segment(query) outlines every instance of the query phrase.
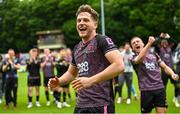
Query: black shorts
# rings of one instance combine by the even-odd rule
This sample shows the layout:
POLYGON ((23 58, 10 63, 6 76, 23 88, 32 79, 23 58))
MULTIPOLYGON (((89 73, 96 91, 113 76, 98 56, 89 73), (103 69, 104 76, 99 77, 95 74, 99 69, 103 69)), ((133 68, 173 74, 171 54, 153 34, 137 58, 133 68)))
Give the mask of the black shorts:
POLYGON ((28 77, 28 87, 31 86, 40 86, 41 85, 41 81, 40 78, 34 79, 29 79, 28 77))
POLYGON ((167 104, 165 89, 163 89, 165 88, 156 90, 148 91, 141 91, 141 113, 150 113, 154 107, 166 107, 166 109, 168 105, 167 104))
POLYGON ((44 87, 47 87, 48 86, 48 82, 50 78, 54 78, 54 76, 52 77, 44 77, 44 87))
POLYGON ((115 112, 115 107, 112 103, 112 105, 105 106, 95 107, 87 107, 83 108, 75 107, 74 112, 74 114, 87 113, 93 113, 91 114, 95 113, 100 114, 100 113, 103 114, 107 113, 105 114, 114 114, 115 112))

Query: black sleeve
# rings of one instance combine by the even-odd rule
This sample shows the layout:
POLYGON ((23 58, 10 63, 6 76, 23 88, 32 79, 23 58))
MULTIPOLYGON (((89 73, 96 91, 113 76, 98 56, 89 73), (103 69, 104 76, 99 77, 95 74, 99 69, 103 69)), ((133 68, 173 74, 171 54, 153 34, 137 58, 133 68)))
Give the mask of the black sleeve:
POLYGON ((77 47, 77 45, 76 45, 73 50, 72 53, 72 58, 71 63, 73 66, 77 66, 76 65, 74 57, 74 54, 75 50, 77 47))
POLYGON ((97 39, 98 46, 102 51, 104 54, 108 52, 113 50, 117 50, 117 47, 114 43, 111 38, 107 37, 108 36, 97 35, 96 39, 97 39))
POLYGON ((158 54, 159 53, 154 53, 156 57, 158 63, 159 65, 162 61, 162 60, 158 54))
POLYGON ((172 52, 176 49, 176 48, 178 44, 178 42, 173 38, 169 38, 168 43, 169 41, 169 43, 172 47, 171 46, 172 52))

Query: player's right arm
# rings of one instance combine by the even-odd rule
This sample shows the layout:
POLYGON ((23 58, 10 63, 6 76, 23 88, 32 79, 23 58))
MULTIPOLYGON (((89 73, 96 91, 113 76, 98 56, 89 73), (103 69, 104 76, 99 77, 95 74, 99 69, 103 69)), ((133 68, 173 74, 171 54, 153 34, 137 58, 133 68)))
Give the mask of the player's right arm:
POLYGON ((160 62, 159 64, 162 69, 170 76, 173 78, 171 79, 178 80, 179 78, 178 74, 174 74, 176 73, 168 66, 163 62, 160 62))
POLYGON ((52 89, 57 87, 60 86, 67 84, 74 80, 76 78, 78 70, 77 70, 76 66, 74 66, 70 64, 69 68, 68 69, 61 77, 57 78, 58 77, 54 78, 51 78, 48 83, 48 87, 52 88, 52 89))

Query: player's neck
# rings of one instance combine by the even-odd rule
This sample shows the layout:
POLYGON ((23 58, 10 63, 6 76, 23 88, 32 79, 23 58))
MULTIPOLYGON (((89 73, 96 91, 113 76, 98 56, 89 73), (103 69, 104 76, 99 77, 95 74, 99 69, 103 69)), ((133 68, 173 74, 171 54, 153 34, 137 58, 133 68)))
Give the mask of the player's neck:
POLYGON ((85 44, 94 38, 97 34, 98 33, 92 33, 91 35, 85 38, 82 38, 82 42, 85 44))

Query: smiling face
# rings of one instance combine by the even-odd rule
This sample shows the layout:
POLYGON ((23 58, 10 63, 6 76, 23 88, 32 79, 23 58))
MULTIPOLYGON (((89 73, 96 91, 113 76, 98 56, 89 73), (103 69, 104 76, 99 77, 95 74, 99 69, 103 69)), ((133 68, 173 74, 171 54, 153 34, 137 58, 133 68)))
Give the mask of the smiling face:
POLYGON ((132 50, 137 53, 141 53, 139 52, 143 49, 144 45, 143 41, 138 37, 134 37, 131 41, 132 50))
POLYGON ((92 17, 90 13, 86 12, 81 12, 77 17, 76 24, 76 28, 78 32, 80 37, 84 39, 89 39, 90 37, 95 35, 96 33, 97 23, 92 17))

